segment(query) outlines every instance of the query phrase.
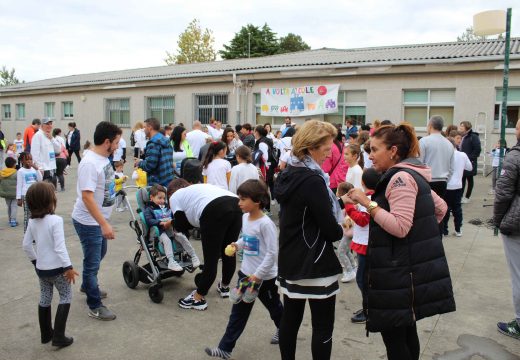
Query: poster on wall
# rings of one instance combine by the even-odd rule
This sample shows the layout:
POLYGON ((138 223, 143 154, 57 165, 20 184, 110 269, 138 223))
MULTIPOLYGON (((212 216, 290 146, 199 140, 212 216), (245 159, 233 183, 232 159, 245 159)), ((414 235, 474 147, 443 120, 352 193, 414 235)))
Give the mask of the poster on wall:
POLYGON ((261 89, 261 116, 307 116, 334 113, 338 112, 338 96, 339 84, 327 85, 323 84, 311 85, 296 87, 287 87, 283 88, 273 87, 261 89))

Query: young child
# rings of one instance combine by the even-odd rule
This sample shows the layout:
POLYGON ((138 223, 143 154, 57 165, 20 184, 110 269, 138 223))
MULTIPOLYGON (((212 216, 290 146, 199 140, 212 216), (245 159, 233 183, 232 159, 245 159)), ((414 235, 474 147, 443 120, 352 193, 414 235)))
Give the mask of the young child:
POLYGON ((247 180, 252 179, 257 180, 259 179, 259 175, 257 167, 252 164, 252 152, 248 146, 242 145, 236 149, 235 154, 238 164, 231 169, 231 173, 229 187, 229 191, 230 191, 236 194, 239 186, 247 180))
POLYGON ((172 243, 170 238, 174 237, 181 245, 191 258, 193 267, 197 269, 200 265, 200 261, 195 252, 191 244, 184 234, 173 232, 172 221, 172 213, 170 208, 166 206, 166 189, 160 185, 155 184, 150 189, 150 200, 145 209, 144 212, 146 223, 149 227, 156 226, 158 227, 160 234, 159 240, 161 241, 166 256, 168 260, 168 269, 175 271, 182 271, 183 269, 174 259, 172 243))
POLYGON ((15 159, 19 158, 16 152, 16 147, 13 143, 9 143, 7 147, 6 156, 15 159))
MULTIPOLYGON (((115 161, 114 163, 115 173, 114 172, 115 178, 115 190, 116 194, 119 191, 123 188, 123 184, 126 182, 128 177, 123 173, 124 163, 123 161, 115 161)), ((117 195, 115 205, 116 203, 116 211, 121 212, 125 211, 126 209, 126 204, 123 203, 123 198, 121 195, 117 195)))
POLYGON ((16 147, 16 155, 19 156, 23 151, 23 146, 24 142, 22 138, 22 134, 19 132, 16 133, 16 138, 13 142, 13 143, 16 147))
POLYGON ((81 157, 84 157, 88 151, 90 151, 92 144, 91 146, 91 142, 87 140, 84 144, 81 157))
POLYGON ((28 257, 35 267, 40 282, 40 300, 38 310, 39 321, 41 336, 41 342, 44 344, 52 341, 52 346, 65 347, 73 344, 73 338, 64 335, 72 297, 71 283, 75 283, 75 277, 79 275, 73 268, 66 247, 64 233, 63 220, 60 216, 54 215, 57 201, 54 186, 46 182, 40 182, 30 187, 26 195, 26 201, 31 212, 31 217, 23 241, 23 248, 28 257), (51 313, 51 305, 54 285, 59 292, 60 300, 55 316, 54 329, 52 328, 51 313))
POLYGON ((25 196, 28 190, 31 185, 37 182, 42 181, 43 177, 41 173, 33 162, 31 153, 26 152, 22 152, 20 155, 20 159, 22 166, 17 173, 17 178, 16 197, 18 206, 23 206, 24 210, 24 234, 27 228, 28 222, 31 215, 29 209, 25 200, 25 196))
MULTIPOLYGON (((345 207, 346 212, 353 223, 353 234, 352 241, 349 248, 357 254, 358 266, 356 276, 356 282, 362 294, 363 294, 363 284, 365 271, 366 257, 368 243, 370 216, 365 208, 359 204, 357 205, 347 204, 345 207)), ((372 195, 381 175, 373 168, 369 168, 364 171, 362 177, 362 185, 367 196, 371 196, 372 195)), ((355 312, 351 319, 352 323, 362 323, 366 322, 366 317, 362 309, 355 312)))
POLYGON ((19 225, 16 220, 17 216, 17 203, 16 198, 17 176, 16 166, 17 162, 14 158, 9 157, 5 159, 5 168, 0 171, 0 197, 4 198, 6 202, 8 213, 10 227, 14 227, 19 225))
POLYGON ((134 167, 134 170, 132 174, 132 180, 134 180, 136 185, 138 188, 142 188, 147 186, 147 174, 144 170, 140 169, 142 168, 134 167))
MULTIPOLYGON (((352 240, 353 232, 351 228, 351 220, 347 217, 345 221, 344 231, 344 235, 338 246, 337 253, 338 251, 338 258, 343 268, 343 275, 340 282, 347 283, 351 281, 356 278, 356 274, 357 270, 356 262, 354 257, 350 250, 350 245, 352 240)), ((355 187, 352 184, 347 182, 339 183, 336 194, 339 198, 344 195, 349 191, 355 187)))
POLYGON ((345 147, 344 156, 346 162, 349 166, 346 176, 346 182, 350 183, 356 188, 362 189, 361 179, 363 172, 364 160, 362 155, 360 146, 354 143, 350 143, 349 145, 345 147))
POLYGON ((209 356, 229 359, 237 341, 244 329, 254 304, 255 288, 258 292, 257 296, 269 312, 277 330, 271 340, 271 344, 278 344, 278 330, 283 310, 283 306, 280 300, 278 289, 275 283, 278 270, 277 266, 278 238, 276 226, 268 216, 264 215, 263 209, 270 201, 267 186, 261 180, 246 180, 238 189, 237 193, 239 197, 239 205, 243 213, 242 237, 235 243, 230 244, 226 250, 226 255, 231 256, 240 248, 244 248, 244 257, 241 268, 238 272, 238 287, 231 292, 230 299, 234 302, 226 330, 217 348, 206 348, 205 351, 209 356), (249 287, 241 287, 245 283, 249 283, 249 287))
POLYGON ((227 147, 225 143, 221 141, 216 141, 211 143, 203 163, 203 169, 202 174, 204 178, 204 183, 208 183, 219 187, 225 190, 229 190, 229 184, 231 173, 231 163, 225 159, 227 147))

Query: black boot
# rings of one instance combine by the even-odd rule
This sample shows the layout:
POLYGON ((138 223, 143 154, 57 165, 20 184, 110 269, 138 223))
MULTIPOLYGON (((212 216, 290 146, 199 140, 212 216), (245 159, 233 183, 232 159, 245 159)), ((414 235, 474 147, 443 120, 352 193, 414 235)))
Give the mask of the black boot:
POLYGON ((53 333, 51 315, 51 306, 45 307, 39 306, 38 309, 39 322, 41 335, 41 344, 45 344, 49 342, 53 339, 53 333))
POLYGON ((71 345, 73 342, 73 337, 65 337, 65 332, 66 324, 70 307, 70 304, 59 304, 56 313, 54 327, 54 335, 52 339, 52 345, 59 347, 65 347, 71 345))

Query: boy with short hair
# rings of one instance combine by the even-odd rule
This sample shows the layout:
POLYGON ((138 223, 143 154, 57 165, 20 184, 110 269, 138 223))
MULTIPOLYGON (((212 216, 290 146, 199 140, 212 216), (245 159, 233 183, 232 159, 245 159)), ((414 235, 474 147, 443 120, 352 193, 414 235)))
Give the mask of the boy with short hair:
POLYGON ((17 226, 18 224, 16 220, 17 214, 17 207, 18 207, 16 198, 17 176, 16 163, 17 161, 11 157, 7 157, 5 160, 5 168, 0 171, 0 197, 5 198, 6 203, 8 212, 9 222, 10 226, 13 227, 17 226))
POLYGON ((13 143, 16 147, 16 155, 19 156, 23 151, 23 146, 24 142, 22 138, 22 134, 19 132, 16 133, 16 138, 13 142, 13 143))

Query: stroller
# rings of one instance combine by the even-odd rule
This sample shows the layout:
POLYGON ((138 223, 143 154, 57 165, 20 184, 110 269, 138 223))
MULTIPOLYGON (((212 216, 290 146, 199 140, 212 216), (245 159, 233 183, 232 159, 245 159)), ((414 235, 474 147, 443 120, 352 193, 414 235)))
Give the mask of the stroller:
POLYGON ((125 261, 122 268, 123 277, 127 286, 132 289, 136 288, 139 283, 151 284, 148 290, 149 297, 155 303, 159 303, 163 300, 164 294, 162 287, 162 280, 175 276, 179 277, 183 275, 185 271, 191 273, 196 270, 192 265, 191 259, 178 242, 172 239, 173 250, 175 259, 183 269, 182 271, 174 271, 167 268, 168 261, 165 256, 162 244, 159 240, 159 231, 157 227, 148 228, 144 215, 144 207, 149 198, 149 187, 138 189, 136 194, 137 202, 137 217, 132 209, 127 197, 125 189, 138 187, 132 186, 127 186, 118 193, 130 211, 132 218, 129 223, 130 228, 134 230, 137 236, 138 249, 133 260, 125 261), (138 265, 143 252, 146 258, 147 263, 143 265, 138 265))

